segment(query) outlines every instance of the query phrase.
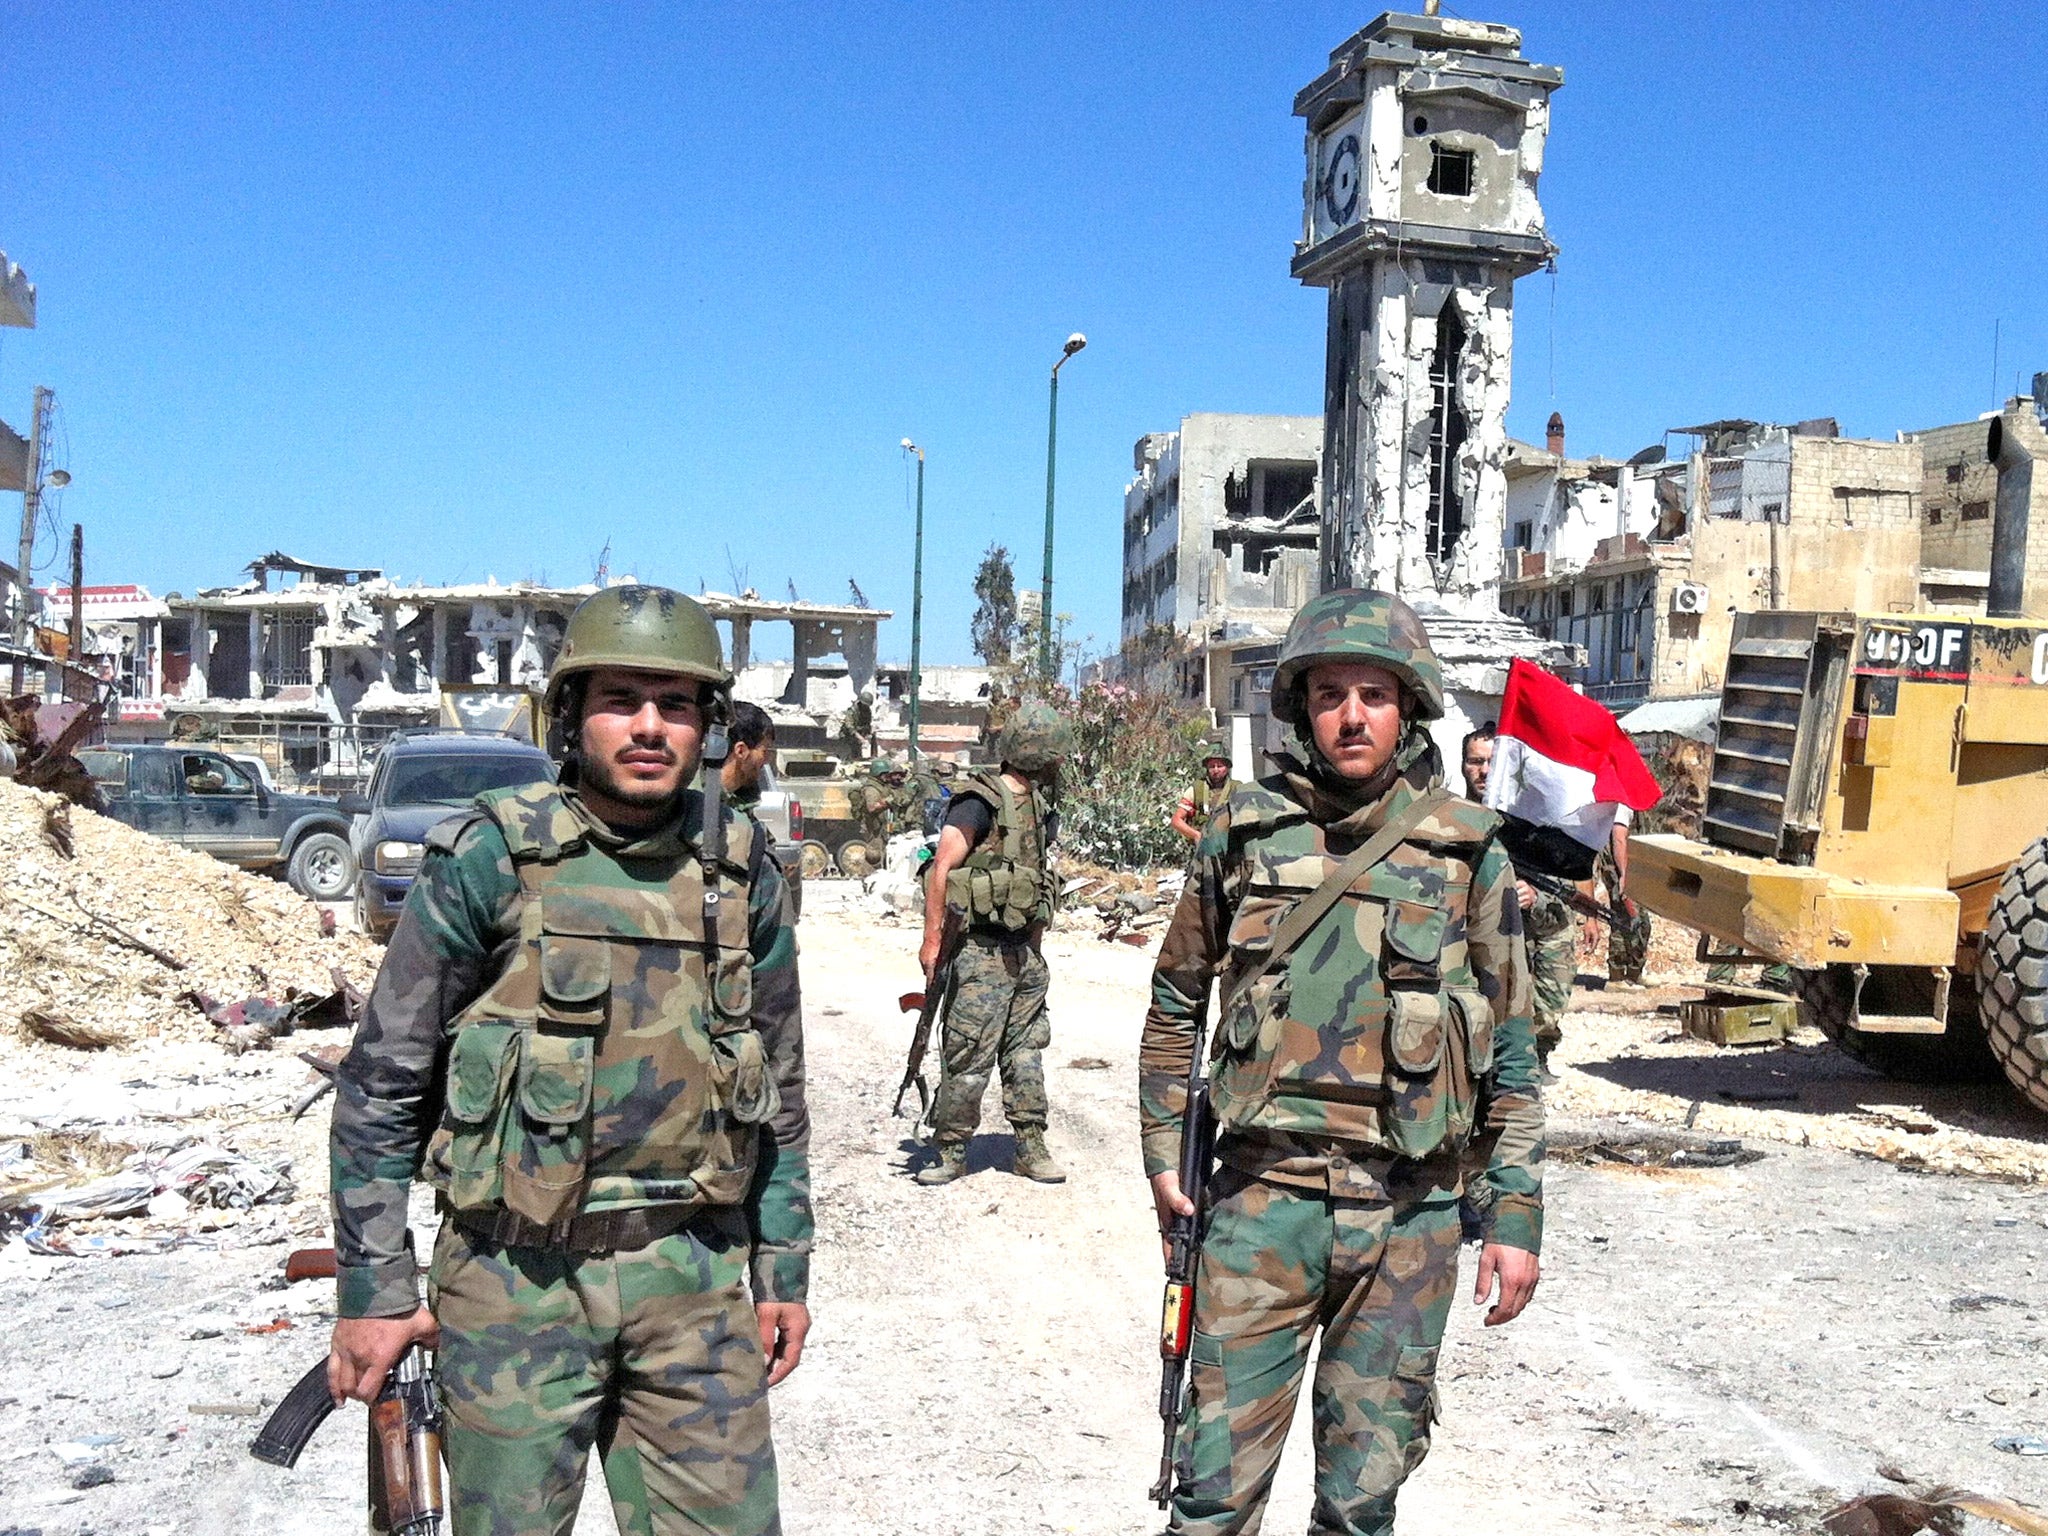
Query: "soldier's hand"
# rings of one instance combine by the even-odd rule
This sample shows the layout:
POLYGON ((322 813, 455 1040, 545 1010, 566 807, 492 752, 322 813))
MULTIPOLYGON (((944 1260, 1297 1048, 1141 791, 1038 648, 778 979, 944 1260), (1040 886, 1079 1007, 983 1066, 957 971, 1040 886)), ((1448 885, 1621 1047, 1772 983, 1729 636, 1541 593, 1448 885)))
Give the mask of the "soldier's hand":
POLYGON ((768 1361, 767 1385, 772 1388, 788 1377, 799 1365, 810 1324, 807 1306, 801 1303, 761 1302, 755 1304, 763 1349, 768 1361))
POLYGON ((1485 1305, 1491 1297, 1496 1279, 1499 1283, 1499 1299, 1484 1319, 1486 1327, 1496 1326, 1510 1322, 1522 1312, 1536 1290, 1540 1276, 1540 1263, 1536 1253, 1489 1241, 1482 1246, 1473 1301, 1475 1305, 1485 1305))
POLYGON ((1174 1216, 1190 1216, 1196 1213, 1194 1203, 1182 1190, 1177 1170, 1167 1170, 1150 1177, 1150 1184, 1159 1230, 1161 1234, 1163 1256, 1169 1256, 1165 1236, 1170 1222, 1174 1216))
POLYGON ((339 1318, 334 1327, 327 1372, 329 1390, 337 1404, 352 1398, 368 1403, 374 1401, 388 1372, 409 1347, 416 1343, 431 1349, 438 1343, 438 1328, 431 1312, 423 1305, 407 1318, 339 1318))
POLYGON ((941 945, 939 934, 928 934, 921 945, 919 955, 920 967, 928 989, 932 987, 939 958, 941 945))
POLYGON ((1518 905, 1523 911, 1527 911, 1533 907, 1536 897, 1535 889, 1526 880, 1517 880, 1516 885, 1518 905))

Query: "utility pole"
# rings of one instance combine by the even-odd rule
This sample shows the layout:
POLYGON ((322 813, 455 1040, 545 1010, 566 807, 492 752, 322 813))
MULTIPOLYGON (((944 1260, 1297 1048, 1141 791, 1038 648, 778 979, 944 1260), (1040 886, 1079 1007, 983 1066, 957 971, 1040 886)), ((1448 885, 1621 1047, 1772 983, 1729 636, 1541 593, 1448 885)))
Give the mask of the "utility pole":
POLYGON ((47 443, 50 390, 39 385, 34 391, 32 420, 23 493, 23 509, 18 550, 18 601, 13 635, 16 645, 27 646, 30 622, 31 563, 39 510, 43 459, 47 443))
MULTIPOLYGON (((28 439, 17 569, 17 606, 12 639, 20 650, 30 649, 30 619, 32 595, 31 563, 40 505, 40 492, 43 482, 43 462, 47 448, 51 391, 39 385, 34 389, 31 428, 28 439)), ((25 664, 18 656, 11 669, 11 692, 19 695, 25 686, 25 664)))
POLYGON ((70 612, 68 630, 70 659, 74 666, 84 666, 83 569, 83 542, 82 525, 74 524, 71 541, 70 564, 70 612))
POLYGON ((925 452, 906 437, 902 442, 903 449, 915 454, 917 459, 912 624, 907 723, 907 745, 909 755, 913 761, 919 756, 920 696, 921 690, 921 588, 925 452))
POLYGON ((1056 680, 1052 635, 1053 613, 1053 568, 1058 374, 1063 363, 1087 345, 1085 336, 1077 332, 1070 335, 1051 371, 1050 389, 1044 554, 1041 591, 1041 614, 1040 671, 1048 683, 1056 680))

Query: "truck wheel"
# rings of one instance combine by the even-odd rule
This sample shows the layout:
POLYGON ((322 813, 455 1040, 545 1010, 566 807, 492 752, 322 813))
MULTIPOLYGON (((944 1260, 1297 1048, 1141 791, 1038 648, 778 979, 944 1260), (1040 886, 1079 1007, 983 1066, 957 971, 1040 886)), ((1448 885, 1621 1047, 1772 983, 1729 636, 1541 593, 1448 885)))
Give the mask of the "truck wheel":
POLYGON ((837 855, 837 861, 840 872, 850 879, 862 879, 874 871, 874 862, 865 843, 858 839, 851 839, 842 846, 837 855))
POLYGON ((1952 980, 1948 1025, 1942 1035, 1894 1034, 1858 1030, 1848 1026, 1854 987, 1852 967, 1834 964, 1823 971, 1794 971, 1794 991, 1806 1020, 1816 1025, 1843 1054, 1881 1074, 1900 1081, 1931 1083, 1987 1080, 1996 1076, 1996 1066, 1986 1048, 1983 1029, 1978 1022, 1974 988, 1966 975, 1952 980))
POLYGON ((2036 1109, 2048 1114, 2048 837, 2034 842, 2008 870, 1998 889, 1979 947, 1979 983, 1983 999, 1982 1015, 1990 1048, 2013 1085, 2036 1109))
POLYGON ((357 881, 357 867, 348 842, 339 834, 321 831, 309 833, 294 848, 287 869, 288 882, 303 895, 317 901, 337 901, 349 895, 357 881))
POLYGON ((824 878, 833 870, 833 861, 831 851, 822 841, 808 840, 801 845, 801 867, 803 876, 806 880, 824 878))

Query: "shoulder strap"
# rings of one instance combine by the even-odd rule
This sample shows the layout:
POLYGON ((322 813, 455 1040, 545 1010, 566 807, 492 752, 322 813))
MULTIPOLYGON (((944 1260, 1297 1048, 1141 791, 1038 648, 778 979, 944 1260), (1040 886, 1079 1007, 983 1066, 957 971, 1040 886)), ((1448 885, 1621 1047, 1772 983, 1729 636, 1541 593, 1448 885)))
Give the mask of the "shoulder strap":
POLYGON ((1275 932, 1270 946, 1255 965, 1235 978, 1226 1004, 1265 975, 1276 964, 1293 950, 1361 876, 1376 865, 1430 815, 1454 797, 1440 787, 1425 792, 1392 817, 1363 845, 1343 860, 1320 886, 1295 906, 1275 932))

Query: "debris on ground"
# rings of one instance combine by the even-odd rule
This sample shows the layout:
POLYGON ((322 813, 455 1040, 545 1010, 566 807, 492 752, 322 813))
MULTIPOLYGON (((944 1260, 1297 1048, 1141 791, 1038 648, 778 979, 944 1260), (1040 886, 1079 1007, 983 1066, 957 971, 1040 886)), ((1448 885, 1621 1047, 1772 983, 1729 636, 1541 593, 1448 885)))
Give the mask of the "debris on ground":
POLYGON ((222 1031, 222 1042, 231 1053, 267 1048, 277 1038, 301 1028, 352 1028, 361 1018, 367 1002, 363 993, 353 986, 339 966, 331 969, 332 991, 312 992, 289 987, 281 1001, 267 996, 250 996, 230 1005, 197 990, 182 995, 222 1031))
POLYGON ((8 1163, 5 1183, 0 1185, 0 1222, 25 1224, 19 1236, 36 1253, 75 1256, 162 1251, 189 1231, 222 1227, 219 1219, 193 1220, 198 1213, 249 1212, 257 1206, 290 1202, 297 1194, 288 1164, 265 1163, 216 1144, 188 1139, 171 1148, 134 1151, 114 1170, 80 1182, 39 1182, 40 1158, 8 1163), (101 1224, 136 1217, 148 1218, 145 1229, 110 1230, 101 1224))
POLYGON ((1829 1536, 1917 1536, 1926 1531, 1938 1536, 1964 1536, 1966 1515, 2030 1536, 2048 1536, 2048 1517, 2007 1499, 1982 1495, 1965 1489, 1938 1487, 1910 1494, 1876 1493, 1855 1498, 1831 1510, 1822 1518, 1822 1529, 1829 1536))
MULTIPOLYGON (((0 700, 0 738, 11 751, 13 780, 25 786, 50 791, 65 801, 96 810, 103 803, 96 784, 75 754, 101 720, 105 701, 45 703, 38 695, 26 694, 0 700)), ((52 836, 61 844, 65 829, 59 816, 51 816, 52 836)))
POLYGON ((374 978, 381 950, 361 934, 322 934, 321 909, 279 881, 241 871, 203 854, 151 836, 50 794, 0 777, 0 1025, 42 1049, 96 1051, 158 1038, 216 1038, 222 1033, 183 997, 284 999, 294 1024, 345 1023, 350 1003, 374 978))

